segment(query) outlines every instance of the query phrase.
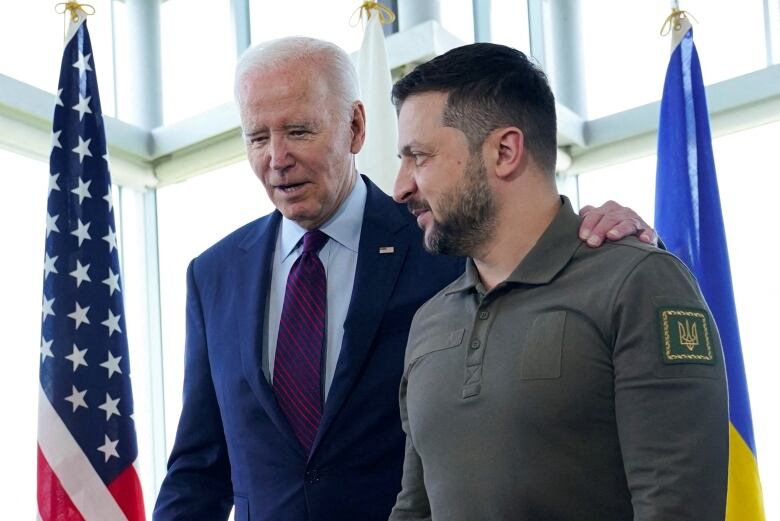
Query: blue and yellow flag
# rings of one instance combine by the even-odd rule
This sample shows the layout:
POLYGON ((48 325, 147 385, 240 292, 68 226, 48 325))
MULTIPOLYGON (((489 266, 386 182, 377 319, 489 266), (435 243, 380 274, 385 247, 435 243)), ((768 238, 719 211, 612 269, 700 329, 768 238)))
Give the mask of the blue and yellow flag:
POLYGON ((727 509, 727 521, 756 521, 765 519, 757 464, 752 421, 731 278, 728 253, 715 169, 705 94, 700 65, 691 27, 683 12, 676 10, 668 20, 673 38, 673 48, 665 79, 658 134, 658 158, 656 188, 655 227, 670 251, 683 260, 696 276, 717 324, 722 341, 728 382, 730 416, 729 437, 729 467, 727 509))

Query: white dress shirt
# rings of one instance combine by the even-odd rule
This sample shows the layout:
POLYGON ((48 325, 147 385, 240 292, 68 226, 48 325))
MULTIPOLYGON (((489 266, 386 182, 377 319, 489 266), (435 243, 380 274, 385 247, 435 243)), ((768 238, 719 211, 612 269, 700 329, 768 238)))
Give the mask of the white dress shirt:
MULTIPOLYGON (((323 401, 326 399, 335 373, 344 335, 344 323, 351 298, 358 257, 358 251, 367 191, 364 181, 358 176, 355 186, 334 215, 319 229, 330 237, 318 255, 324 266, 327 284, 326 348, 323 354, 323 401)), ((263 361, 263 369, 268 381, 272 384, 276 347, 287 279, 292 266, 302 252, 302 239, 307 230, 283 216, 277 236, 265 322, 265 345, 263 361)))

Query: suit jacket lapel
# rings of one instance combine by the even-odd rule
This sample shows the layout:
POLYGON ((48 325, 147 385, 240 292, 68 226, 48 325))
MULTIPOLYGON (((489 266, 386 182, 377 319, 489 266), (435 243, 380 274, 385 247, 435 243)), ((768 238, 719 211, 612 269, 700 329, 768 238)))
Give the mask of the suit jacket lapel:
POLYGON ((365 177, 368 189, 358 253, 358 258, 353 291, 344 327, 344 337, 334 378, 325 404, 319 429, 312 448, 312 455, 352 389, 364 363, 374 345, 373 340, 383 315, 408 249, 408 239, 396 232, 408 224, 391 199, 365 177), (380 253, 380 247, 393 246, 393 253, 380 253))
POLYGON ((295 449, 303 454, 303 449, 294 434, 286 418, 279 407, 271 386, 266 379, 263 370, 264 325, 267 299, 269 292, 277 233, 281 218, 279 212, 275 212, 261 222, 253 233, 248 234, 239 246, 242 252, 237 259, 238 266, 235 279, 239 306, 244 306, 236 317, 236 326, 241 342, 241 354, 244 373, 249 385, 268 416, 274 424, 295 449))

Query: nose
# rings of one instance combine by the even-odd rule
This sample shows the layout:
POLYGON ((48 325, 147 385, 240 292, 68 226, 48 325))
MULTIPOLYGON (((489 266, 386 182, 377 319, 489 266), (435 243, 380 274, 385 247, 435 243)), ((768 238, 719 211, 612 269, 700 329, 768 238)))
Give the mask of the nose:
POLYGON ((411 169, 405 165, 405 161, 402 160, 396 179, 394 183, 393 197, 396 202, 404 203, 408 202, 409 198, 418 190, 413 176, 410 171, 411 169))
POLYGON ((286 137, 272 134, 269 138, 268 148, 269 160, 269 165, 272 170, 283 171, 294 163, 294 159, 289 148, 289 146, 286 137))

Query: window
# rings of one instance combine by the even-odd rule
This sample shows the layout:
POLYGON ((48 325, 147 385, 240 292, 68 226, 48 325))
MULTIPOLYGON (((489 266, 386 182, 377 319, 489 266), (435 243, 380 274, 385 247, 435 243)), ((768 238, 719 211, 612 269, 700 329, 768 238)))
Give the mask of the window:
MULTIPOLYGON (((648 2, 626 2, 619 0, 604 0, 597 3, 584 4, 581 10, 582 38, 588 118, 592 119, 660 99, 669 56, 670 37, 661 37, 659 33, 665 17, 670 13, 668 3, 648 2)), ((705 84, 711 84, 765 67, 766 63, 763 12, 763 2, 759 0, 747 0, 739 4, 738 8, 727 8, 722 4, 700 0, 688 0, 680 3, 682 8, 690 12, 699 22, 693 22, 694 39, 699 50, 705 84)))
POLYGON ((180 413, 184 363, 184 354, 186 270, 190 260, 234 229, 271 211, 273 207, 260 183, 245 160, 183 182, 163 188, 158 191, 158 213, 162 317, 163 327, 163 363, 165 375, 166 435, 168 451, 172 446, 180 413))
MULTIPOLYGON (((12 10, 6 12, 6 21, 0 34, 0 73, 14 78, 51 93, 56 93, 64 44, 65 16, 55 12, 54 2, 19 2, 13 4, 12 10)), ((94 61, 98 75, 103 113, 107 115, 114 115, 113 62, 111 33, 112 29, 111 0, 94 0, 89 2, 95 9, 95 15, 88 18, 88 26, 93 47, 94 61)))
POLYGON ((193 116, 232 100, 233 78, 236 59, 235 38, 231 23, 230 3, 204 0, 168 0, 160 5, 163 100, 163 121, 168 125, 193 116))
POLYGON ((5 468, 14 470, 12 480, 7 469, 3 480, 4 498, 15 498, 3 502, 7 519, 30 519, 36 510, 36 460, 38 376, 40 357, 38 353, 41 335, 41 308, 48 174, 48 166, 43 163, 0 149, 0 179, 14 196, 5 198, 0 208, 0 220, 8 224, 5 232, 3 253, 0 257, 0 284, 4 298, 0 299, 0 345, 4 346, 4 374, 0 381, 0 393, 3 397, 4 414, 13 427, 4 429, 3 437, 5 468))
POLYGON ((259 0, 250 1, 252 41, 254 44, 287 36, 307 36, 326 40, 341 46, 348 54, 358 51, 362 42, 363 30, 357 15, 352 16, 361 3, 353 0, 330 0, 326 2, 271 2, 259 0))

